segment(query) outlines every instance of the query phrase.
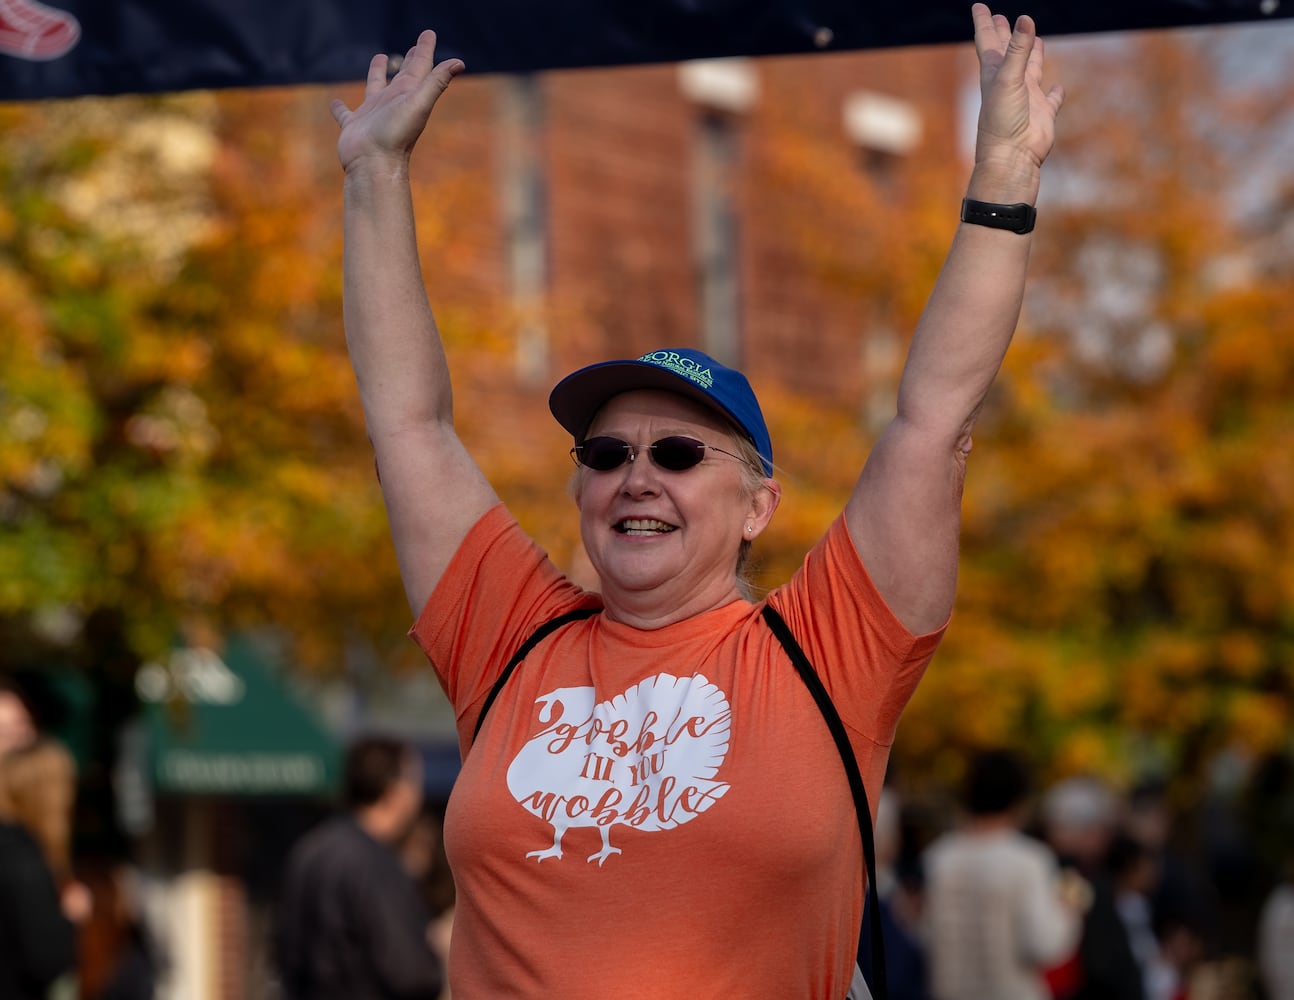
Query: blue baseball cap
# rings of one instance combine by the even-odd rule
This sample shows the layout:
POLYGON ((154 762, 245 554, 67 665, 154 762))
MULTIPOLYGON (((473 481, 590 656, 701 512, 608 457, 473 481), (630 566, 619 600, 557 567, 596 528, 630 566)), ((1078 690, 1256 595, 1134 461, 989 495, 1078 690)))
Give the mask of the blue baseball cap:
POLYGON ((646 353, 638 359, 601 362, 580 369, 562 379, 550 393, 549 407, 557 421, 579 443, 599 409, 614 396, 627 391, 653 389, 678 393, 719 411, 737 425, 753 443, 761 459, 765 476, 772 477, 773 471, 771 439, 757 399, 747 379, 741 372, 723 365, 704 353, 690 348, 668 348, 646 353))

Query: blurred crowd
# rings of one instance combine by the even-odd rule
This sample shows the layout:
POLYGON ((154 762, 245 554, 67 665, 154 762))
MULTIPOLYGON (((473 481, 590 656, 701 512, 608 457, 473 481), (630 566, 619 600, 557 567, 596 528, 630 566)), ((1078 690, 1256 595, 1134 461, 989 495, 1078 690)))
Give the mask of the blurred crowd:
MULTIPOLYGON (((989 749, 971 759, 954 809, 933 819, 923 803, 905 801, 889 786, 879 804, 876 831, 878 878, 890 995, 897 1000, 1286 1000, 1294 1000, 1294 843, 1284 843, 1278 863, 1265 874, 1257 914, 1235 907, 1235 878, 1250 882, 1261 866, 1256 856, 1243 863, 1223 849, 1211 864, 1183 851, 1184 818, 1173 814, 1164 784, 1147 783, 1123 792, 1098 777, 1076 776, 1036 789, 1024 758, 1009 749, 989 749)), ((865 970, 871 967, 866 924, 859 955, 865 970)))
MULTIPOLYGON (((1161 784, 1119 790, 1099 778, 1078 776, 1037 788, 1021 754, 992 748, 969 759, 960 791, 940 807, 887 786, 877 809, 876 840, 880 912, 866 915, 883 923, 890 997, 907 1000, 1294 1000, 1294 839, 1278 840, 1253 913, 1240 914, 1229 904, 1228 879, 1250 879, 1256 867, 1225 860, 1213 865, 1182 849, 1184 826, 1161 784)), ((442 844, 444 801, 426 800, 419 753, 401 740, 364 736, 347 750, 343 808, 301 837, 290 853, 274 909, 273 993, 288 998, 362 995, 358 975, 380 974, 401 985, 393 995, 446 1000, 445 974, 455 892, 442 844)), ((71 845, 77 778, 73 757, 61 743, 39 729, 20 689, 0 678, 0 997, 16 1000, 152 1000, 165 967, 143 921, 129 865, 82 877, 71 845), (112 953, 87 991, 85 958, 105 946, 112 953)), ((870 928, 864 923, 859 963, 871 973, 870 928)))

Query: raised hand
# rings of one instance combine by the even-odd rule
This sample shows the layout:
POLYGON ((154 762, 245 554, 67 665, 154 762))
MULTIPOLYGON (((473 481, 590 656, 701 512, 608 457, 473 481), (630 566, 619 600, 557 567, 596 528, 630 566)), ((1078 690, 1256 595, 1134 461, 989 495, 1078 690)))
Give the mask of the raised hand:
POLYGON ((406 160, 427 122, 434 105, 454 77, 465 68, 462 60, 452 59, 435 63, 436 34, 425 29, 406 55, 397 73, 388 81, 388 57, 384 54, 375 55, 369 64, 364 101, 353 111, 338 98, 331 103, 331 111, 341 130, 338 142, 338 155, 344 169, 349 170, 367 157, 406 160))
POLYGON ((972 8, 975 44, 980 66, 981 103, 976 146, 976 162, 1002 161, 1003 165, 1012 168, 1029 167, 1037 169, 1051 151, 1055 137, 1055 122, 1064 98, 1063 88, 1056 84, 1044 92, 1042 82, 1045 47, 1030 16, 1020 15, 1013 30, 1005 16, 992 13, 984 3, 975 3, 972 8))

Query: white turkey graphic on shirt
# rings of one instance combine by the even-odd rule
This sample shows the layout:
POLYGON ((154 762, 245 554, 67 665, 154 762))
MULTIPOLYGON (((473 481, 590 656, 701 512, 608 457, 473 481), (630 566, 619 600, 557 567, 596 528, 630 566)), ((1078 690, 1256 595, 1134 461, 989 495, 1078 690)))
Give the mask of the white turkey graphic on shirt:
POLYGON ((612 827, 623 825, 646 831, 669 830, 698 816, 725 794, 729 783, 714 780, 728 749, 732 715, 726 694, 701 674, 683 678, 661 673, 598 705, 593 687, 562 687, 537 698, 539 731, 528 740, 510 765, 507 776, 509 790, 522 806, 554 827, 553 846, 526 854, 538 860, 562 857, 562 838, 570 827, 597 827, 603 848, 586 860, 602 865, 610 855, 622 853, 609 840, 612 827))

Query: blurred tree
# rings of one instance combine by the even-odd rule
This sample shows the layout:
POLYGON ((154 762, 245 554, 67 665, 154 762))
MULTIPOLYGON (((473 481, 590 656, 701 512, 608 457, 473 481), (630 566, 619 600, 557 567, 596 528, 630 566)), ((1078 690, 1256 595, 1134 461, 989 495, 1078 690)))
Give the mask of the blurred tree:
MULTIPOLYGON (((8 106, 0 111, 8 141, 0 152, 0 304, 14 332, 0 346, 0 641, 6 670, 79 669, 127 691, 138 663, 164 652, 180 633, 204 642, 239 627, 272 628, 295 666, 327 676, 358 667, 421 668, 424 663, 404 634, 409 621, 342 333, 340 173, 334 153, 336 127, 327 111, 331 90, 299 88, 8 106)), ((507 355, 512 318, 487 280, 494 187, 478 166, 489 153, 479 122, 490 110, 489 82, 463 81, 443 118, 439 152, 415 162, 420 235, 429 265, 427 278, 456 374, 460 430, 528 525, 544 538, 555 498, 566 514, 560 432, 517 403, 507 355)), ((578 533, 557 534, 559 555, 571 556, 578 533)))
POLYGON ((1229 747, 1253 756, 1289 749, 1294 693, 1294 429, 1294 343, 1288 335, 1294 292, 1288 252, 1279 249, 1292 223, 1290 189, 1257 186, 1263 156, 1281 148, 1294 81, 1289 72, 1246 82, 1223 77, 1241 39, 1216 31, 1138 35, 1054 52, 1071 91, 1047 191, 1022 329, 980 426, 968 484, 963 570, 956 624, 904 724, 900 757, 927 772, 949 775, 962 745, 1018 734, 1057 772, 1093 769, 1124 779, 1156 771, 1197 784, 1214 753, 1229 747))
POLYGON ((0 213, 0 303, 12 332, 0 346, 0 635, 8 668, 64 661, 95 671, 105 642, 126 651, 123 683, 140 660, 163 653, 181 630, 199 625, 208 634, 247 624, 280 626, 294 638, 299 663, 337 669, 348 639, 359 636, 386 649, 407 619, 394 578, 382 511, 340 330, 339 212, 318 212, 319 197, 339 184, 325 99, 313 92, 232 94, 71 102, 6 108, 0 177, 7 195, 0 213))

